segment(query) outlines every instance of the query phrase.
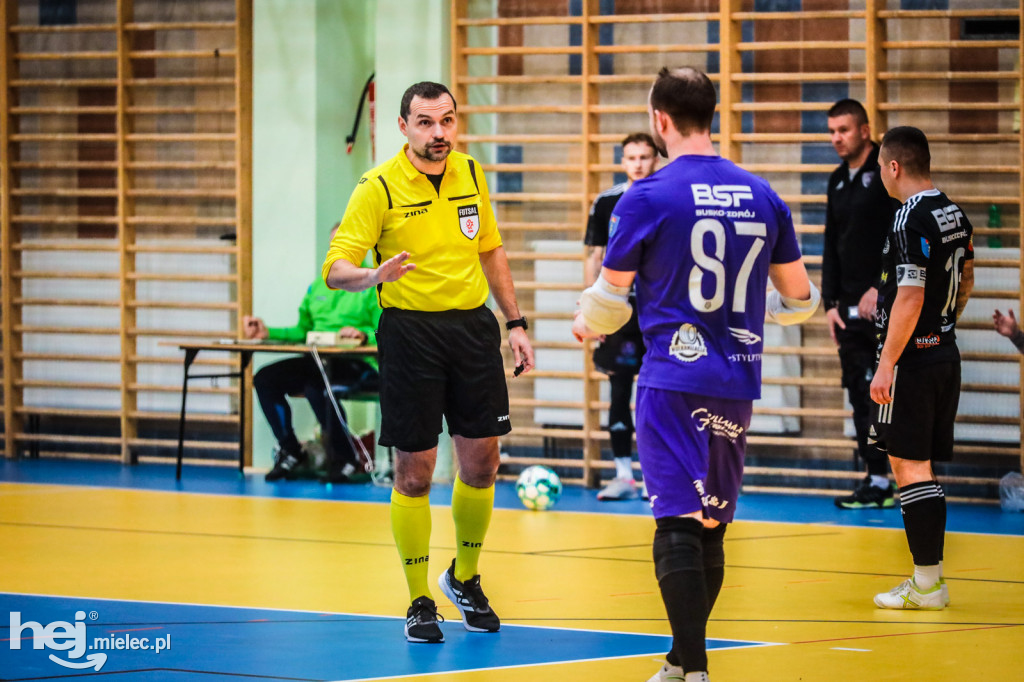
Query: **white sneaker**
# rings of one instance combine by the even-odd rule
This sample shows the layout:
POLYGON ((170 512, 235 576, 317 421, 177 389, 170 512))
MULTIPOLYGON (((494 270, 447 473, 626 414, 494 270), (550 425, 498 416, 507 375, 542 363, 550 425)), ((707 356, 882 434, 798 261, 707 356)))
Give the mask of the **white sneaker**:
POLYGON ((681 666, 672 666, 666 662, 658 672, 647 681, 650 682, 684 682, 684 673, 681 666))
POLYGON ((648 682, 709 682, 708 674, 705 672, 691 672, 684 675, 682 668, 679 666, 672 666, 666 662, 660 671, 648 680, 648 682))
POLYGON ((889 609, 941 610, 949 603, 948 590, 941 581, 925 591, 921 591, 911 577, 888 592, 877 594, 874 598, 875 605, 880 608, 889 609))
POLYGON ((597 499, 602 501, 621 500, 628 500, 637 499, 639 495, 637 482, 630 478, 615 478, 603 489, 597 495, 597 499))

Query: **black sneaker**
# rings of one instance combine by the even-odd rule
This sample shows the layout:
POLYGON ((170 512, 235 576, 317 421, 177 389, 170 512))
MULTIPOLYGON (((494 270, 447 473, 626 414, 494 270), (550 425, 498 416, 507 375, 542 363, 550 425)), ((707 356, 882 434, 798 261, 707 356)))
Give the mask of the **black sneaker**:
POLYGON ((297 478, 297 469, 308 460, 308 455, 304 450, 300 450, 297 455, 284 448, 280 448, 276 457, 274 466, 265 476, 265 481, 272 482, 283 479, 288 480, 293 480, 297 478))
POLYGON ((458 581, 454 575, 455 559, 448 570, 439 577, 439 585, 442 591, 459 610, 462 615, 464 627, 470 632, 497 632, 500 628, 500 621, 498 617, 490 607, 487 599, 482 590, 480 583, 480 576, 476 575, 464 582, 458 581))
POLYGON ((881 488, 871 485, 870 475, 860 482, 852 494, 834 499, 836 506, 842 509, 891 508, 895 506, 895 501, 892 487, 881 488))
POLYGON ((440 643, 444 641, 443 634, 439 626, 439 622, 444 622, 444 618, 438 613, 435 602, 427 596, 416 598, 408 609, 405 627, 405 634, 407 641, 415 643, 440 643))

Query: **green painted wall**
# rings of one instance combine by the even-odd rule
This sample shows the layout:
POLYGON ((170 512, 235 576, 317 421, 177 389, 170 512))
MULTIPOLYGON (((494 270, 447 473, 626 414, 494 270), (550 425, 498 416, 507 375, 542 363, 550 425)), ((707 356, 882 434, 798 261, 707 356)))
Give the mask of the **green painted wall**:
MULTIPOLYGON (((318 277, 331 225, 342 217, 350 192, 363 172, 397 153, 405 141, 396 127, 401 95, 410 84, 422 80, 449 81, 449 0, 254 0, 253 231, 253 312, 276 326, 295 322, 298 304, 312 278, 318 277), (347 155, 345 140, 353 125, 358 100, 367 77, 375 70, 377 93, 377 162, 371 158, 368 107, 364 112, 354 151, 347 155)), ((253 465, 268 469, 275 442, 257 406, 253 411, 253 465)), ((293 402, 296 431, 301 440, 312 435, 316 422, 303 400, 293 402)), ((364 407, 349 406, 351 423, 357 428, 374 423, 375 412, 364 407)), ((450 441, 443 441, 439 458, 438 478, 450 478, 450 441)), ((256 355, 255 369, 280 357, 256 355)))
MULTIPOLYGON (((363 0, 254 0, 253 125, 253 312, 273 325, 292 325, 297 319, 297 306, 313 278, 319 277, 330 226, 342 216, 349 194, 361 174, 371 166, 367 114, 353 155, 346 155, 345 137, 350 132, 363 83, 374 68, 374 7, 363 0)), ((257 407, 253 411, 253 465, 269 468, 275 441, 257 407)), ((316 422, 303 400, 294 402, 296 431, 301 439, 312 435, 316 422)), ((354 425, 370 421, 357 407, 351 417, 354 425)), ((256 355, 255 368, 281 357, 256 355)))
POLYGON ((448 0, 376 0, 376 63, 378 107, 377 139, 378 163, 398 153, 405 141, 397 126, 401 97, 408 86, 425 79, 449 84, 450 66, 450 16, 448 0))
POLYGON ((352 154, 347 154, 345 139, 352 129, 363 86, 374 70, 375 43, 373 3, 362 0, 318 0, 316 35, 316 84, 317 177, 316 196, 317 225, 323 228, 318 233, 318 255, 326 252, 330 227, 342 218, 350 194, 360 176, 373 165, 370 130, 369 103, 365 104, 352 154))

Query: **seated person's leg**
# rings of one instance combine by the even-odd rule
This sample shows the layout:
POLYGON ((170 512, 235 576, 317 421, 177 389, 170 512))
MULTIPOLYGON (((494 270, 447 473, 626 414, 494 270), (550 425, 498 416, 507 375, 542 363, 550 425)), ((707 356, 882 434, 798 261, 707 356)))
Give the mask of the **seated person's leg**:
MULTIPOLYGON (((355 452, 348 436, 348 431, 339 420, 331 400, 326 393, 322 378, 316 377, 309 380, 305 393, 308 401, 322 429, 324 444, 327 455, 327 467, 329 471, 340 470, 347 464, 355 466, 357 460, 355 452)), ((339 402, 338 407, 347 425, 348 418, 344 406, 339 402)))
POLYGON ((289 358, 263 366, 254 376, 253 384, 261 408, 279 445, 280 451, 274 468, 267 476, 267 480, 275 480, 292 477, 291 473, 295 466, 304 460, 306 456, 293 430, 291 409, 287 399, 288 395, 300 395, 304 390, 304 378, 307 374, 306 365, 307 358, 289 358))
MULTIPOLYGON (((339 422, 332 403, 325 391, 322 379, 318 374, 316 381, 312 382, 306 394, 312 408, 323 430, 326 451, 328 458, 327 471, 322 480, 326 482, 343 482, 359 468, 361 456, 351 439, 359 437, 348 426, 348 416, 340 400, 338 406, 346 425, 345 427, 339 422)), ((361 360, 349 358, 337 358, 330 361, 327 366, 331 385, 351 387, 358 392, 364 389, 372 392, 377 389, 377 372, 372 366, 361 360)))

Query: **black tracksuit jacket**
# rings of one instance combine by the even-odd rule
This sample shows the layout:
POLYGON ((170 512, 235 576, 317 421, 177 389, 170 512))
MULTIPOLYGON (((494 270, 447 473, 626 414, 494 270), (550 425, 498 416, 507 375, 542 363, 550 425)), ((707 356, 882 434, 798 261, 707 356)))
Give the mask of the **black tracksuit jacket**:
POLYGON ((844 161, 832 174, 828 182, 823 261, 822 296, 826 310, 838 306, 843 320, 848 320, 848 307, 857 305, 864 292, 876 285, 881 272, 881 257, 886 235, 900 202, 889 197, 880 179, 878 159, 879 149, 877 144, 872 143, 872 150, 853 178, 849 178, 849 165, 844 161))

